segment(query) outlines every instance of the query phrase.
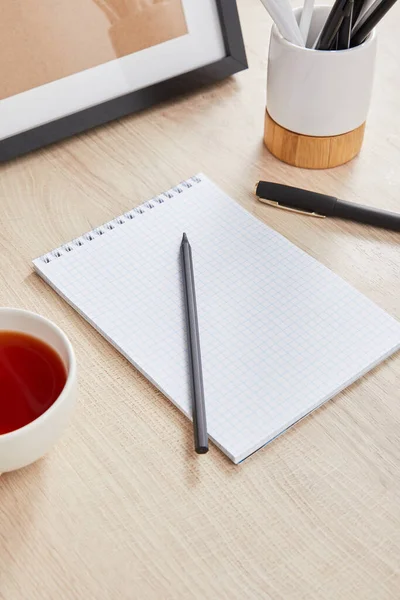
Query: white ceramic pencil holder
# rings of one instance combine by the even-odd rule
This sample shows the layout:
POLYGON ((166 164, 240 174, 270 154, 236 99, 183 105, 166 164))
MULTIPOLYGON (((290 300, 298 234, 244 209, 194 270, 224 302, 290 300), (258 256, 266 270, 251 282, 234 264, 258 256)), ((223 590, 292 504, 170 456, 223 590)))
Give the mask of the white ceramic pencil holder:
MULTIPOLYGON (((363 141, 365 125, 369 109, 373 84, 376 50, 376 34, 374 30, 364 43, 348 50, 332 51, 320 51, 311 49, 330 11, 330 6, 315 6, 306 47, 299 47, 285 40, 274 24, 271 34, 268 61, 267 96, 264 141, 271 153, 281 160, 295 166, 307 168, 330 168, 346 163, 359 153, 363 141)), ((295 9, 296 20, 300 19, 301 9, 295 9)))

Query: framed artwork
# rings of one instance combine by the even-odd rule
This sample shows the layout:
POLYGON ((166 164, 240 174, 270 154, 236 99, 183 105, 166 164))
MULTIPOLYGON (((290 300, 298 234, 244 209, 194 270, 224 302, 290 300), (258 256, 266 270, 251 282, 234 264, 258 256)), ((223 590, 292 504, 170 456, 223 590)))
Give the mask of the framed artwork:
POLYGON ((235 0, 31 0, 28 8, 26 0, 0 0, 0 148, 0 162, 132 113, 202 85, 214 82, 247 68, 247 62, 235 0))

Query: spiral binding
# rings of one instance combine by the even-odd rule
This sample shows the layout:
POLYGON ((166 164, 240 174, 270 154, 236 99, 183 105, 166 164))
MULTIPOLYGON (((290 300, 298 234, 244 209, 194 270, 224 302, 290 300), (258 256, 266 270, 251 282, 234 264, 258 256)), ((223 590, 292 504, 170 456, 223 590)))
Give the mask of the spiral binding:
POLYGON ((129 211, 98 227, 69 242, 38 258, 41 261, 47 264, 60 257, 84 245, 98 237, 103 235, 121 225, 152 209, 156 206, 163 203, 190 188, 194 185, 201 182, 201 177, 196 175, 172 188, 129 211))

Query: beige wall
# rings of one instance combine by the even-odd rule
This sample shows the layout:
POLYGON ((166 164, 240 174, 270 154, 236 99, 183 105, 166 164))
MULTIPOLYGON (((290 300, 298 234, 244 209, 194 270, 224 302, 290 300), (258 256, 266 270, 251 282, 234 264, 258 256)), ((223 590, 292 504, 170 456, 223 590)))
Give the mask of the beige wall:
POLYGON ((181 0, 0 0, 0 99, 2 99, 103 63, 188 33, 181 0))

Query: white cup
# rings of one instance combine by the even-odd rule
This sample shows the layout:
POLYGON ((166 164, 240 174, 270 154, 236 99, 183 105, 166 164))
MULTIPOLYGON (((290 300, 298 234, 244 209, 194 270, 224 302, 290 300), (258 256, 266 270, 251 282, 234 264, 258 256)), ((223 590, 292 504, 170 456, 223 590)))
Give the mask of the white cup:
MULTIPOLYGON (((76 360, 72 346, 67 337, 60 328, 47 319, 34 313, 24 310, 9 308, 0 308, 0 330, 8 330, 26 333, 38 338, 52 347, 62 359, 67 372, 67 379, 64 387, 58 398, 43 414, 33 421, 17 430, 4 434, 0 434, 0 474, 27 466, 42 457, 60 436, 67 424, 76 399, 77 385, 77 377, 76 360)), ((0 393, 0 408, 3 400, 0 393)))
MULTIPOLYGON (((319 51, 309 48, 299 47, 285 40, 274 24, 271 34, 268 62, 267 95, 267 109, 271 118, 282 127, 293 132, 308 136, 337 136, 351 131, 359 127, 366 121, 370 104, 373 82, 376 51, 376 35, 374 30, 364 43, 351 49, 339 51, 319 51)), ((320 31, 331 9, 331 6, 317 6, 314 10, 307 44, 312 45, 320 31)), ((298 21, 302 8, 293 10, 298 21)))

